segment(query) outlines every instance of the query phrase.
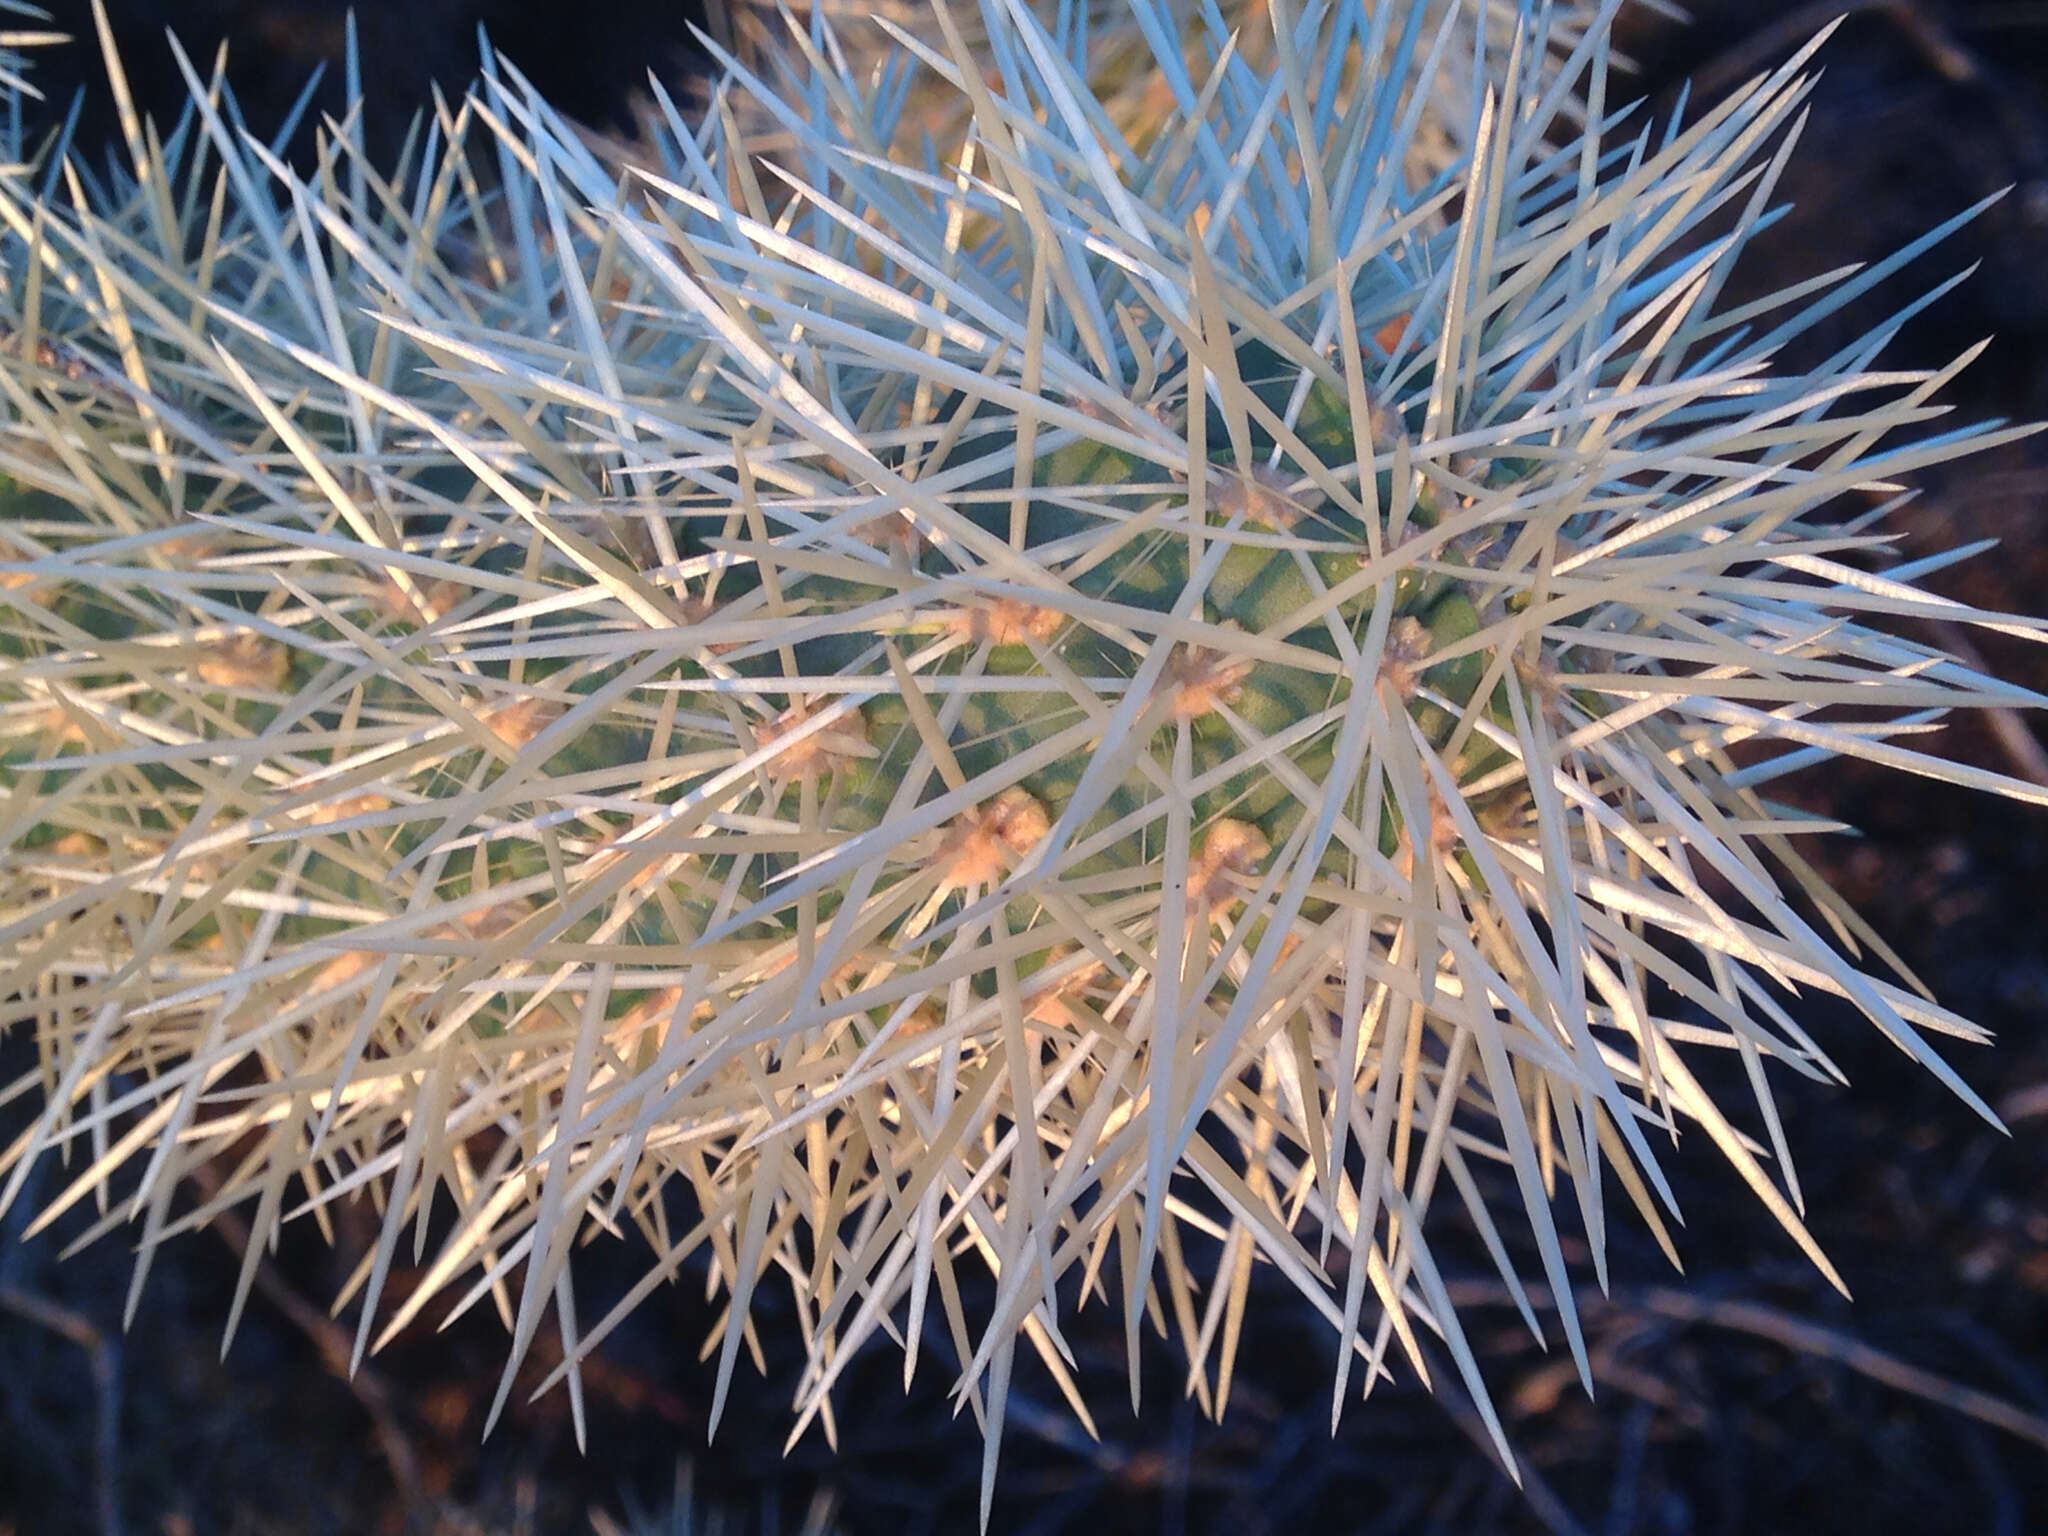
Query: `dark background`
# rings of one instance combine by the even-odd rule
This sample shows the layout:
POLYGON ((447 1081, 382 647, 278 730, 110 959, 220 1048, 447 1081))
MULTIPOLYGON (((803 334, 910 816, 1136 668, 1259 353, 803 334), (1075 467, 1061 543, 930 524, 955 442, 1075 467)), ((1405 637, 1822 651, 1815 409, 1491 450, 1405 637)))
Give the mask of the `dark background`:
MULTIPOLYGON (((627 93, 643 88, 650 70, 673 83, 702 73, 703 52, 693 32, 705 24, 702 0, 593 0, 573 5, 516 0, 334 0, 105 0, 135 97, 167 125, 183 104, 186 88, 165 35, 174 30, 203 79, 221 42, 228 45, 231 81, 248 123, 266 137, 282 122, 315 66, 327 63, 318 98, 323 109, 338 116, 345 102, 342 63, 347 13, 354 11, 363 66, 366 126, 372 148, 388 154, 399 142, 413 114, 428 102, 433 83, 458 100, 477 70, 480 30, 563 111, 596 127, 625 127, 627 93)), ((77 42, 65 48, 38 50, 30 80, 56 104, 67 105, 80 87, 86 91, 79 143, 103 143, 118 133, 88 0, 37 0, 77 42)))
MULTIPOLYGON (((1946 1002, 1999 1032, 1996 1049, 1951 1055, 2012 1125, 2009 1139, 1979 1123, 1861 1022, 1817 1005, 1801 1015, 1855 1081, 1848 1093, 1781 1083, 1814 1231, 1858 1293, 1852 1306, 1832 1294, 1708 1150, 1678 1158, 1683 1280, 1624 1222, 1613 1237, 1614 1297, 1586 1303, 1599 1396, 1588 1403, 1564 1363, 1534 1349, 1469 1261, 1466 1314, 1531 1485, 1519 1495, 1477 1444, 1470 1405, 1397 1382, 1327 1431, 1331 1347, 1325 1328, 1277 1282, 1252 1310, 1229 1419, 1210 1426, 1179 1397, 1179 1360, 1163 1347, 1148 1357, 1143 1413, 1125 1407, 1120 1324, 1098 1307, 1071 1329, 1104 1442, 1087 1443, 1042 1375, 1021 1376, 992 1528, 1000 1532, 1586 1532, 1606 1536, 1812 1532, 2023 1533, 2048 1527, 2048 814, 1850 765, 1811 776, 1787 794, 1864 829, 1823 849, 1824 868, 1946 1002)), ((234 1229, 187 1238, 159 1262, 134 1332, 118 1329, 129 1256, 113 1241, 58 1262, 63 1234, 15 1242, 29 1199, 0 1232, 0 1536, 99 1530, 110 1499, 129 1533, 580 1532, 667 1501, 679 1454, 691 1457, 699 1510, 718 1500, 729 1532, 797 1531, 820 1489, 837 1500, 839 1530, 888 1536, 973 1530, 980 1441, 944 1396, 953 1361, 933 1357, 907 1398, 894 1353, 873 1353, 846 1376, 836 1455, 815 1432, 784 1459, 794 1353, 773 1358, 766 1383, 742 1373, 716 1446, 703 1442, 712 1370, 696 1358, 714 1313, 688 1284, 655 1296, 589 1372, 590 1452, 577 1454, 562 1392, 514 1409, 488 1442, 479 1436, 504 1341, 481 1319, 405 1337, 350 1384, 337 1368, 325 1304, 373 1229, 367 1211, 342 1221, 338 1257, 309 1230, 288 1234, 223 1365, 217 1335, 237 1263, 234 1229), (119 1469, 110 1480, 95 1441, 117 1424, 119 1469)), ((1877 259, 1989 191, 2015 188, 1991 213, 1786 360, 1822 357, 1933 283, 1974 262, 1977 276, 1903 333, 1892 361, 1935 366, 1987 334, 2000 339, 1949 398, 1970 416, 2048 416, 2048 3, 1916 3, 1861 6, 1826 50, 1811 122, 1784 189, 1797 211, 1754 245, 1731 304, 1847 261, 1877 259)), ((571 113, 605 124, 652 67, 687 78, 690 10, 658 0, 596 0, 579 7, 501 0, 359 0, 374 143, 389 143, 432 78, 458 91, 474 65, 476 24, 571 113)), ((2037 439, 1933 473, 1899 521, 1908 555, 1991 534, 2002 548, 1939 578, 1941 590, 1987 608, 2048 611, 2048 452, 2037 439)), ((141 96, 166 121, 179 97, 160 32, 169 18, 199 48, 228 35, 251 123, 275 122, 311 60, 339 48, 341 6, 321 0, 118 0, 112 7, 141 96)), ((1704 0, 1684 28, 1638 10, 1623 27, 1639 90, 1667 110, 1689 76, 1696 108, 1792 50, 1846 1, 1790 13, 1757 0, 1704 0)), ((2012 774, 2044 771, 2038 720, 1956 724, 1944 750, 2012 774)), ((2048 652, 1987 636, 1975 642, 2002 675, 2048 692, 2048 652)), ((59 100, 99 79, 91 49, 77 45, 39 60, 36 78, 59 100)), ((582 1273, 596 1307, 634 1274, 640 1256, 600 1243, 582 1273)), ((59 25, 90 38, 87 6, 58 0, 59 25)), ((85 143, 111 128, 103 104, 87 115, 85 143)), ((14 1134, 19 1105, 0 1110, 0 1138, 14 1134)), ((552 1364, 543 1338, 528 1378, 552 1364)))

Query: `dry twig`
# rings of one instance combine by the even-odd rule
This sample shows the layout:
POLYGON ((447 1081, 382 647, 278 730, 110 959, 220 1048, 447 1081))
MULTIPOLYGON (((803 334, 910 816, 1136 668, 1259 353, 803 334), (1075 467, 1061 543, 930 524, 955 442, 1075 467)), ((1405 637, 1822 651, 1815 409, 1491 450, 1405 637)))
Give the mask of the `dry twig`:
POLYGON ((121 1525, 119 1510, 119 1441, 121 1349, 119 1337, 102 1329, 80 1313, 14 1286, 0 1286, 0 1309, 72 1342, 86 1352, 95 1397, 94 1462, 94 1524, 99 1536, 119 1536, 121 1525))
MULTIPOLYGON (((1880 1384, 1963 1415, 2048 1450, 2048 1420, 1995 1395, 1913 1365, 1850 1334, 1812 1322, 1758 1301, 1712 1297, 1667 1287, 1649 1287, 1616 1292, 1604 1302, 1585 1304, 1589 1313, 1648 1314, 1685 1324, 1697 1324, 1737 1332, 1773 1342, 1800 1354, 1832 1363, 1880 1384)), ((1474 1279, 1451 1282, 1446 1289, 1459 1307, 1512 1304, 1513 1296, 1496 1281, 1474 1279)), ((1528 1302, 1539 1309, 1554 1305, 1545 1287, 1529 1286, 1528 1302)))

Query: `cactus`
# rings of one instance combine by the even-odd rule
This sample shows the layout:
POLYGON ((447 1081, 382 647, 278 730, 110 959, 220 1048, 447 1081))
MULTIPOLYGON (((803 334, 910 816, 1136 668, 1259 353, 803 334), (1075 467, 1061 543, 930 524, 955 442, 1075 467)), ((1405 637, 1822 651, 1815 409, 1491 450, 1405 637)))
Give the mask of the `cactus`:
MULTIPOLYGON (((1151 135, 1175 98, 1174 72, 1205 72, 1216 56, 1216 37, 1228 30, 1235 55, 1259 72, 1271 71, 1276 33, 1261 0, 1164 0, 1139 12, 1119 0, 1063 4, 1027 0, 1053 39, 1084 68, 1089 92, 1120 132, 1138 139, 1151 135), (1157 50, 1178 36, 1186 41, 1173 65, 1163 67, 1157 50)), ((1520 0, 1435 0, 1416 15, 1427 38, 1449 27, 1447 48, 1406 54, 1403 66, 1426 72, 1429 89, 1416 95, 1420 115, 1404 140, 1412 172, 1427 180, 1470 150, 1470 133, 1477 122, 1477 89, 1489 78, 1489 48, 1496 64, 1522 36, 1544 87, 1589 33, 1606 25, 1594 0, 1551 1, 1536 26, 1523 31, 1525 12, 1520 0)), ((894 144, 914 152, 927 135, 943 144, 957 143, 971 119, 973 102, 952 80, 906 70, 893 33, 867 24, 876 16, 915 32, 928 14, 922 0, 884 5, 812 0, 790 8, 816 23, 830 24, 834 58, 854 77, 890 76, 903 98, 896 104, 894 144)), ((711 23, 734 59, 773 82, 789 53, 786 10, 744 2, 711 9, 711 23)), ((1327 110, 1363 89, 1385 92, 1388 55, 1364 50, 1348 57, 1338 50, 1334 69, 1317 83, 1327 110)), ((984 62, 1009 43, 1011 25, 1004 6, 955 8, 960 43, 984 62)), ((767 118, 755 118, 757 148, 776 141, 767 118)), ((1583 103, 1569 94, 1558 105, 1576 126, 1583 103)), ((821 24, 811 37, 815 51, 825 52, 827 31, 821 24)))
MULTIPOLYGON (((1633 126, 1608 104, 1608 5, 1559 61, 1551 6, 1532 0, 1483 74, 1456 165, 1418 179, 1413 145, 1444 59, 1472 42, 1430 5, 1272 5, 1270 64, 1239 58, 1216 20, 1154 57, 1166 119, 1127 136, 1089 95, 1087 66, 1019 0, 987 0, 992 60, 944 0, 879 76, 843 68, 827 27, 793 34, 776 89, 734 60, 701 122, 664 105, 657 164, 608 165, 501 61, 385 174, 338 123, 304 178, 238 133, 229 95, 191 70, 194 110, 169 140, 133 125, 122 168, 5 187, 9 516, 0 525, 0 769, 6 784, 0 998, 37 1045, 30 1128, 0 1155, 0 1205, 53 1153, 85 1151, 37 1221, 96 1199, 98 1233, 139 1226, 135 1296, 162 1242, 234 1204, 262 1231, 374 1190, 384 1226, 347 1288, 362 1352, 444 1293, 500 1310, 517 1361, 552 1308, 568 1380, 629 1307, 692 1264, 728 1293, 721 1398, 759 1285, 787 1285, 808 1347, 796 1428, 829 1418, 837 1372, 874 1335, 948 1330, 994 1462, 1020 1343, 1086 1417, 1060 1318, 1097 1294, 1181 1337, 1205 1408, 1224 1409, 1253 1265, 1274 1265, 1333 1328, 1333 1412, 1438 1335, 1510 1455, 1430 1248, 1438 1203, 1461 1206, 1519 1300, 1504 1221, 1525 1226, 1583 1373, 1562 1231, 1580 1226, 1601 1283, 1613 1190, 1676 1258, 1658 1143, 1703 1134, 1818 1265, 1770 1075, 1839 1076, 1791 995, 1834 993, 1986 1116, 1928 1037, 1984 1038, 1930 998, 1800 857, 1795 839, 1831 828, 1765 797, 1773 778, 1842 754, 2035 802, 2043 791, 1924 749, 1946 710, 2040 702, 1887 627, 1923 615, 2039 640, 2040 622, 1968 610, 1914 584, 1965 551, 1884 569, 1881 521, 1911 471, 2011 436, 1999 425, 1933 430, 1948 377, 1878 368, 1890 327, 1806 373, 1773 367, 1786 342, 1932 245, 1729 312, 1715 302, 1793 147, 1810 48, 1687 124, 1633 126), (604 1317, 577 1312, 570 1250, 592 1228, 633 1226, 656 1254, 645 1281, 604 1317), (886 157, 910 69, 959 97, 963 131, 912 160, 886 157), (1693 1069, 1711 1051, 1740 1057, 1755 1106, 1717 1103, 1693 1069), (220 1158, 219 1194, 190 1215, 171 1204, 182 1173, 220 1158), (423 1280, 386 1307, 392 1265, 433 1245, 423 1280), (962 1299, 967 1267, 994 1273, 984 1308, 962 1299)), ((1123 0, 1133 26, 1171 37, 1165 0, 1123 0)))

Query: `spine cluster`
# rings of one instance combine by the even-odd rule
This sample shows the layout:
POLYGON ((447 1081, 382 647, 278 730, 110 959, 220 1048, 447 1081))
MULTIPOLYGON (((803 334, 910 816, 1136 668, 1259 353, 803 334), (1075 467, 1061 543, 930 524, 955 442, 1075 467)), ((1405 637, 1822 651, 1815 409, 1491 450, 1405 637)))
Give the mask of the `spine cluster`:
POLYGON ((1924 616, 2040 639, 2042 625, 1929 596, 1877 530, 1910 473, 2010 434, 1934 427, 1946 377, 1880 369, 1881 334, 1806 374, 1774 367, 1783 344, 1898 265, 1727 312, 1716 301, 1792 147, 1806 53, 1684 124, 1643 126, 1607 104, 1607 18, 1527 5, 1509 28, 1429 5, 1274 6, 1261 64, 1164 0, 1120 0, 1102 26, 1144 57, 1159 105, 1146 132, 1120 128, 1090 87, 1090 39, 993 0, 975 45, 949 6, 893 36, 889 69, 854 71, 824 27, 792 38, 773 88, 735 62, 700 116, 667 109, 652 163, 607 164, 505 65, 423 127, 393 173, 336 124, 308 174, 277 164, 195 71, 193 112, 168 140, 138 125, 110 178, 27 171, 0 186, 7 333, 0 432, 0 999, 38 1046, 32 1127, 0 1156, 0 1205, 20 1199, 38 1162, 89 1146, 37 1220, 112 1193, 98 1231, 140 1222, 140 1275, 175 1229, 178 1178, 214 1158, 260 1230, 376 1189, 385 1224, 349 1287, 365 1349, 446 1291, 502 1312, 517 1360, 550 1310, 576 1367, 651 1286, 695 1268, 729 1293, 728 1377, 759 1285, 787 1286, 809 1349, 798 1424, 827 1419, 838 1371, 874 1335, 948 1329, 993 1452, 1020 1343, 1084 1414, 1060 1319, 1098 1294, 1183 1340, 1203 1405, 1222 1410, 1254 1264, 1275 1266, 1332 1325, 1338 1405, 1438 1333, 1500 1436, 1429 1245, 1439 1205, 1460 1207, 1518 1300, 1531 1253, 1583 1367, 1563 1234, 1579 1228, 1604 1282, 1606 1224, 1620 1198, 1671 1247, 1660 1145, 1705 1135, 1814 1259, 1772 1075, 1836 1076, 1794 998, 1833 992, 1983 1111, 1928 1039, 1982 1034, 1926 997, 1797 852, 1822 825, 1767 798, 1773 778, 1839 754, 2038 802, 2041 790, 1935 755, 1925 733, 1951 708, 2038 703, 1905 634, 1924 616), (656 1255, 647 1282, 607 1316, 577 1314, 570 1250, 592 1224, 636 1227, 656 1255), (1448 59, 1479 70, 1447 169, 1417 157, 1448 59), (957 105, 948 137, 892 156, 911 73, 957 105), (1740 1056, 1755 1102, 1717 1103, 1692 1066, 1712 1050, 1740 1056), (426 1273, 388 1308, 386 1282, 407 1261, 426 1273))

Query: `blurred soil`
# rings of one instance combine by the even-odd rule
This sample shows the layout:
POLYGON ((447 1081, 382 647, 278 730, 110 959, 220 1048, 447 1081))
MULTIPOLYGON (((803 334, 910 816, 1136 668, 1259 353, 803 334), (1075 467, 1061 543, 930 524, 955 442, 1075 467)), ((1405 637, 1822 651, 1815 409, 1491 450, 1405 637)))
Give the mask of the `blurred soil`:
MULTIPOLYGON (((1995 1051, 1950 1052, 1969 1081, 2006 1116, 2010 1137, 1982 1124, 1858 1020, 1814 1004, 1801 1015, 1855 1081, 1851 1092, 1781 1082, 1813 1229, 1857 1293, 1853 1305, 1830 1292, 1723 1166, 1696 1146, 1677 1158, 1683 1280, 1624 1222, 1613 1241, 1613 1298, 1586 1307, 1598 1395, 1588 1402, 1566 1363, 1533 1347, 1472 1252, 1459 1291, 1528 1477, 1519 1494, 1476 1442, 1476 1417, 1453 1386, 1434 1401, 1403 1376, 1328 1431, 1331 1348, 1323 1326, 1276 1281, 1253 1308, 1228 1420, 1212 1426, 1184 1400, 1172 1352, 1149 1352, 1142 1413, 1124 1402, 1120 1326, 1098 1307, 1070 1332, 1103 1440, 1082 1437, 1044 1376, 1025 1374, 1014 1407, 992 1529, 1002 1533, 1587 1532, 1605 1536, 1854 1532, 2021 1536, 2048 1524, 2048 814, 1852 765, 1809 776, 1785 794, 1863 829, 1810 852, 1943 1000, 1998 1031, 1995 1051)), ((480 1439, 503 1339, 484 1309, 438 1338, 418 1327, 347 1384, 323 1306, 370 1239, 371 1215, 341 1218, 338 1255, 301 1230, 269 1261, 230 1355, 218 1361, 219 1328, 239 1260, 222 1235, 190 1236, 159 1261, 134 1330, 119 1331, 128 1255, 111 1241, 58 1263, 63 1231, 20 1245, 17 1216, 0 1238, 0 1531, 42 1536, 101 1530, 108 1496, 128 1533, 599 1532, 631 1502, 656 1507, 686 1453, 701 1493, 726 1501, 729 1531, 794 1531, 821 1486, 835 1494, 846 1533, 971 1532, 981 1442, 944 1393, 953 1361, 933 1357, 906 1397, 895 1353, 872 1353, 847 1373, 835 1455, 816 1432, 782 1457, 795 1364, 772 1315, 761 1319, 769 1379, 742 1374, 714 1448, 704 1443, 712 1371, 696 1354, 716 1313, 688 1284, 656 1295, 610 1343, 587 1380, 588 1453, 577 1454, 566 1394, 515 1395, 507 1421, 480 1439), (111 1483, 94 1455, 99 1413, 118 1413, 119 1468, 111 1483)), ((1756 243, 1732 304, 1841 263, 1877 258, 1991 191, 2015 187, 2001 203, 1788 362, 1826 355, 1937 280, 1976 262, 1976 277, 1902 330, 1892 360, 1931 367, 1984 336, 1999 338, 1948 397, 1967 416, 2048 416, 2048 3, 1862 5, 1828 46, 1804 145, 1783 190, 1796 211, 1756 243)), ((1907 555, 1991 535, 2000 549, 1937 578, 1939 589, 1983 608, 2048 612, 2048 444, 2036 438, 1934 475, 1898 522, 1907 555)), ((1691 75, 1696 106, 1782 56, 1849 0, 1791 14, 1762 0, 1713 0, 1686 29, 1636 15, 1627 42, 1661 111, 1691 75)), ((646 60, 648 48, 551 47, 607 9, 544 7, 513 56, 588 73, 554 88, 593 117, 616 85, 594 60, 646 60)), ((1944 750, 2012 774, 2042 771, 2040 720, 1952 726, 1944 750)), ((442 14, 473 20, 482 0, 364 3, 366 37, 400 12, 429 39, 403 69, 465 58, 442 14)), ((1976 640, 2003 676, 2048 692, 2048 649, 1976 640)), ((639 1256, 600 1242, 583 1272, 594 1308, 636 1274, 639 1256)), ((203 2, 184 14, 233 10, 248 28, 325 8, 203 2)), ((550 1364, 544 1339, 523 1381, 550 1364)))

